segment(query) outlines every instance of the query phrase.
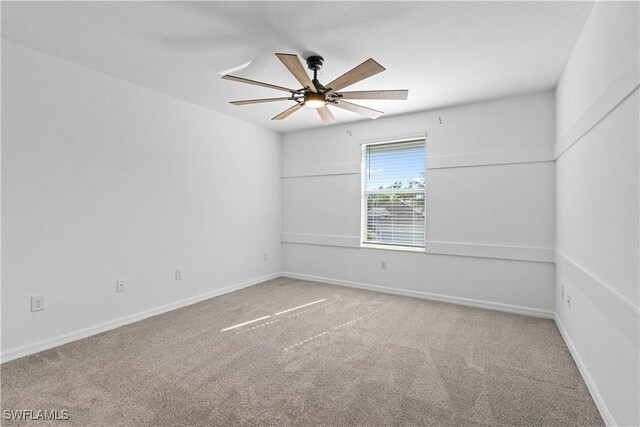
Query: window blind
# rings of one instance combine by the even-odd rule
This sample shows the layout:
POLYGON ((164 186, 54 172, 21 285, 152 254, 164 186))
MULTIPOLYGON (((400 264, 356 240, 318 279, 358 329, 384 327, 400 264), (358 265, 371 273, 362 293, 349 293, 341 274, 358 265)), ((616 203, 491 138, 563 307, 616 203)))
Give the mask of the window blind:
POLYGON ((424 246, 425 238, 425 224, 426 152, 424 139, 417 140, 363 145, 363 183, 362 220, 363 226, 362 237, 363 243, 415 246, 424 246))

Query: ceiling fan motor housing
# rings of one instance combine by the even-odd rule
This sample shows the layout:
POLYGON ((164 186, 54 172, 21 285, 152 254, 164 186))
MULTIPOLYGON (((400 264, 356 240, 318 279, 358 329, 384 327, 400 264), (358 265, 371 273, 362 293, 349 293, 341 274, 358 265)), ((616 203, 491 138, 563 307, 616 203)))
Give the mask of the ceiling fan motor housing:
POLYGON ((315 71, 319 70, 323 65, 324 59, 320 56, 315 55, 313 56, 308 57, 306 61, 309 69, 315 71))

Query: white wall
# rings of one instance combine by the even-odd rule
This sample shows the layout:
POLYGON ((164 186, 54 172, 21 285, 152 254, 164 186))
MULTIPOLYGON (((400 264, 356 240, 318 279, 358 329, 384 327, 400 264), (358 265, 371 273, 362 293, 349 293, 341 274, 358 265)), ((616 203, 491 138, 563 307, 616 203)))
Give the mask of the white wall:
POLYGON ((638 84, 640 83, 638 62, 639 50, 639 6, 638 2, 616 3, 603 2, 596 4, 563 74, 557 89, 557 172, 557 279, 556 302, 557 320, 605 420, 610 425, 639 426, 639 302, 640 297, 639 256, 639 149, 640 141, 638 84), (571 306, 565 301, 571 296, 571 306))
POLYGON ((638 425, 639 305, 638 155, 639 137, 638 3, 597 3, 555 92, 544 92, 414 114, 288 134, 282 143, 278 134, 11 43, 2 41, 2 359, 5 360, 279 274, 308 278, 546 316, 553 313, 606 421, 611 425, 638 425), (360 248, 360 142, 373 139, 390 138, 418 132, 427 133, 427 253, 360 248), (29 296, 46 295, 46 311, 29 313, 29 296), (115 294, 115 280, 126 279, 127 292, 115 294), (174 267, 184 266, 185 280, 174 281, 174 267), (388 270, 380 270, 380 259, 387 259, 388 270))
POLYGON ((54 58, 3 40, 2 51, 2 351, 4 360, 128 321, 236 286, 262 280, 281 271, 280 253, 281 195, 281 135, 241 121, 54 58), (30 313, 31 295, 46 295, 46 310, 30 313), (116 279, 126 279, 127 291, 117 294, 115 289, 116 279), (175 266, 184 267, 184 281, 174 281, 175 266), (263 261, 263 252, 269 252, 269 261, 263 261))
POLYGON ((288 134, 283 139, 283 268, 286 275, 332 281, 336 283, 374 285, 393 291, 501 308, 538 315, 552 315, 554 303, 554 179, 553 147, 555 136, 554 92, 532 94, 433 111, 288 134), (418 132, 427 132, 427 254, 360 247, 360 143, 366 140, 395 137, 418 132), (380 261, 388 259, 388 270, 380 270, 380 261))

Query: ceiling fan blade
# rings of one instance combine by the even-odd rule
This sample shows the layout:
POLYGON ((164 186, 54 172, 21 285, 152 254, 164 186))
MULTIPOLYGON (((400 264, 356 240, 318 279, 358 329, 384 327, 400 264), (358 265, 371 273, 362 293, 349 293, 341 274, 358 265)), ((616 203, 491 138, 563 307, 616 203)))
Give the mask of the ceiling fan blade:
POLYGON ((338 94, 342 95, 340 99, 365 99, 388 100, 406 100, 408 96, 408 90, 381 90, 379 91, 359 91, 341 92, 338 94))
POLYGON ((286 118, 298 110, 302 107, 302 106, 303 105, 298 103, 284 111, 276 116, 271 119, 273 120, 282 120, 286 118))
POLYGON ((334 92, 358 82, 381 72, 386 69, 371 58, 329 83, 325 87, 329 88, 334 92))
POLYGON ((366 116, 370 118, 375 119, 384 114, 383 112, 366 107, 359 105, 340 100, 341 99, 336 99, 332 105, 366 116))
POLYGON ((292 93, 298 93, 296 90, 283 87, 266 83, 248 79, 240 77, 229 75, 223 75, 222 79, 230 80, 239 82, 244 83, 260 86, 292 93))
POLYGON ((315 93, 317 92, 315 87, 297 55, 291 54, 276 53, 276 55, 287 68, 293 75, 302 85, 304 87, 315 93))
POLYGON ((282 101, 290 100, 294 100, 294 98, 288 97, 283 97, 279 98, 273 98, 259 99, 245 100, 235 101, 231 101, 230 104, 237 105, 244 105, 253 104, 264 103, 282 101))
POLYGON ((334 116, 327 106, 324 106, 317 109, 316 110, 318 113, 324 125, 328 125, 334 123, 335 123, 336 120, 334 116))

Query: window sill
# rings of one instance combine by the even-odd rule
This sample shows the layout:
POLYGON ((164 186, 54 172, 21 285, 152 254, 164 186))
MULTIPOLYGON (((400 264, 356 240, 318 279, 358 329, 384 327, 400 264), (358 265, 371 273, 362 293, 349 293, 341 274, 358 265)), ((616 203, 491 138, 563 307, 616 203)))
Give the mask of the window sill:
POLYGON ((389 250, 398 251, 415 252, 420 253, 426 253, 425 247, 408 246, 392 245, 385 245, 366 243, 361 243, 361 248, 389 250))

